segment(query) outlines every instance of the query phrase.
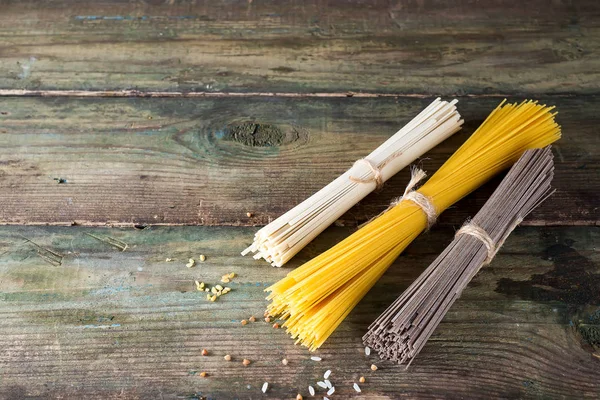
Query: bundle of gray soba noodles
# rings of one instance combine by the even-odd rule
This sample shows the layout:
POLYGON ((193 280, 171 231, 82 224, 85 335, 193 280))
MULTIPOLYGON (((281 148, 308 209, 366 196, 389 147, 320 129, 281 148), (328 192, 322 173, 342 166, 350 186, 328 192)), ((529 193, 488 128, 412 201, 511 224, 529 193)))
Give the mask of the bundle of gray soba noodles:
POLYGON ((449 309, 481 267, 489 263, 512 231, 527 215, 553 193, 551 186, 554 168, 552 152, 549 145, 547 148, 526 151, 512 168, 492 195, 475 217, 458 230, 453 241, 404 293, 373 322, 363 338, 364 343, 378 352, 381 358, 409 365, 419 353, 449 309))

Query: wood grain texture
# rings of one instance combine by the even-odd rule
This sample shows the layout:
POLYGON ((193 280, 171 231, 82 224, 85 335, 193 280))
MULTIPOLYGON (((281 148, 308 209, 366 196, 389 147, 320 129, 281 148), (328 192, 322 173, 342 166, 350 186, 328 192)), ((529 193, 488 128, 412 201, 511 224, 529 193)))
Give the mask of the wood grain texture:
MULTIPOLYGON (((72 227, 1 227, 0 232, 0 398, 80 398, 87 395, 97 398, 263 398, 260 389, 264 380, 270 382, 269 398, 293 398, 298 391, 307 396, 307 386, 319 380, 326 369, 332 369, 337 399, 355 395, 351 384, 364 374, 367 379, 360 399, 488 397, 515 398, 596 398, 600 395, 598 347, 594 348, 579 332, 590 316, 600 313, 600 257, 595 247, 600 239, 600 228, 517 228, 491 265, 483 269, 452 308, 410 370, 364 356, 360 338, 371 321, 430 263, 452 238, 453 229, 435 229, 414 242, 318 353, 324 361, 312 362, 307 351, 293 344, 284 332, 262 321, 242 326, 239 321, 252 315, 261 316, 265 306, 263 289, 290 270, 271 268, 237 254, 252 238, 252 228, 202 227, 154 227, 143 230, 72 227), (221 275, 233 271, 239 274, 230 285, 234 291, 211 304, 194 288, 193 279, 215 284, 221 275), (37 249, 23 237, 65 256, 61 266, 51 265, 37 255, 37 249), (85 234, 116 237, 131 246, 124 253, 85 234), (188 258, 206 254, 207 260, 191 270, 183 266, 188 258), (241 365, 242 357, 253 361, 249 368, 241 365), (380 367, 374 374, 368 366, 375 361, 380 367), (223 361, 224 354, 232 354, 233 362, 223 361), (280 364, 283 357, 290 361, 286 368, 280 364), (199 377, 201 370, 210 373, 208 378, 199 377), (204 347, 210 352, 206 358, 200 354, 204 347)), ((348 235, 348 228, 331 228, 292 262, 292 268, 348 235)))
MULTIPOLYGON (((6 224, 142 224, 261 225, 277 217, 325 185, 381 143, 419 112, 431 99, 385 98, 294 99, 289 98, 165 99, 68 99, 15 98, 0 100, 0 135, 3 145, 0 150, 0 222, 6 224)), ((539 100, 557 105, 565 137, 555 147, 557 193, 527 220, 526 224, 547 225, 597 225, 600 220, 599 202, 600 184, 597 96, 580 98, 543 98, 539 100)), ((424 156, 421 166, 432 174, 476 128, 500 100, 461 98, 458 107, 466 122, 464 130, 424 156)), ((343 217, 342 223, 354 226, 384 209, 391 200, 402 193, 410 171, 403 171, 388 182, 382 191, 367 198, 343 217)), ((498 179, 472 194, 442 215, 439 223, 456 226, 476 213, 497 185, 498 179)))
POLYGON ((145 91, 269 92, 276 91, 297 93, 363 91, 382 93, 453 94, 598 93, 600 77, 600 8, 595 0, 549 2, 542 0, 522 2, 512 0, 476 1, 317 1, 286 2, 237 0, 225 3, 175 1, 157 2, 60 0, 44 1, 3 2, 0 17, 0 88, 5 89, 53 89, 104 90, 135 89, 145 91))

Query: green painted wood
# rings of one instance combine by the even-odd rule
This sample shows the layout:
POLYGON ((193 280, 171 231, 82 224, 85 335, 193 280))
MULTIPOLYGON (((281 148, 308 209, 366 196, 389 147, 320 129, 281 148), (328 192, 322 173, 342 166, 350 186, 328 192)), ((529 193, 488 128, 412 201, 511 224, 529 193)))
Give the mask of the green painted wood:
MULTIPOLYGON (((599 328, 600 258, 596 247, 600 237, 600 229, 591 227, 517 228, 490 267, 484 268, 465 291, 408 372, 402 367, 365 357, 360 339, 370 322, 430 263, 452 238, 453 229, 435 229, 415 240, 318 353, 324 361, 312 362, 306 350, 294 345, 285 333, 260 320, 242 327, 240 321, 253 315, 260 317, 265 306, 263 289, 288 272, 237 254, 250 241, 254 229, 238 227, 155 227, 142 230, 74 227, 1 227, 0 236, 0 398, 80 398, 87 395, 96 398, 294 398, 298 391, 307 397, 307 386, 321 379, 326 369, 331 369, 337 399, 353 396, 352 382, 365 375, 362 398, 377 399, 407 397, 597 398, 600 394, 599 328), (213 304, 193 288, 195 278, 212 284, 231 270, 239 274, 230 285, 233 291, 213 304), (64 256, 61 266, 51 265, 37 254, 38 249, 22 237, 64 256), (127 243, 130 248, 123 252, 87 235, 111 236, 127 243), (207 260, 190 270, 184 265, 189 257, 196 257, 205 253, 207 260), (264 381, 270 382, 268 397, 259 392, 264 381), (253 361, 247 368, 241 365, 243 357, 253 361), (375 373, 368 368, 373 361, 380 367, 375 373), (223 359, 225 353, 234 357, 230 363, 223 359), (285 356, 290 362, 285 368, 280 362, 285 356), (204 347, 210 352, 205 358, 200 354, 204 347), (199 376, 201 370, 209 373, 207 379, 199 376)), ((290 264, 290 268, 317 254, 348 234, 348 228, 331 228, 290 264)))
POLYGON ((239 0, 225 3, 176 1, 142 2, 117 1, 87 2, 61 0, 48 2, 26 1, 4 3, 0 17, 0 88, 42 90, 108 90, 135 89, 145 91, 270 92, 276 91, 297 93, 361 91, 383 93, 451 94, 598 93, 599 79, 600 8, 595 0, 563 2, 499 0, 480 2, 462 1, 316 1, 284 2, 239 0))
MULTIPOLYGON (((124 225, 143 224, 262 225, 277 217, 325 185, 381 143, 418 113, 431 99, 395 98, 350 98, 328 99, 254 98, 214 99, 136 99, 16 98, 0 100, 0 134, 3 144, 0 149, 0 222, 6 224, 107 224, 124 225)), ((600 220, 598 205, 600 194, 598 116, 598 96, 543 98, 539 100, 558 106, 558 122, 563 125, 564 139, 555 145, 556 178, 554 184, 558 192, 529 218, 527 224, 546 225, 597 225, 600 220)), ((460 98, 459 110, 467 121, 462 131, 424 156, 422 167, 431 174, 455 151, 501 100, 493 98, 460 98)), ((344 216, 341 223, 354 226, 384 209, 391 200, 403 192, 409 176, 408 169, 390 180, 382 191, 370 196, 344 216)), ((440 224, 457 226, 476 213, 497 185, 498 179, 477 191, 441 216, 440 224)))

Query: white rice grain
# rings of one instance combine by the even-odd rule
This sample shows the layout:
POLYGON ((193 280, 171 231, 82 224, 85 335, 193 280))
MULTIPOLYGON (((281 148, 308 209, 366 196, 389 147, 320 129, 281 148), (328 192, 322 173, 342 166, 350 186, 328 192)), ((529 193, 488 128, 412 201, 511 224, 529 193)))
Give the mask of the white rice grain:
POLYGON ((265 393, 266 393, 266 392, 268 388, 268 384, 269 386, 268 382, 264 382, 264 383, 262 387, 262 392, 265 393))
POLYGON ((335 391, 335 387, 332 386, 327 393, 328 396, 332 395, 335 391))
POLYGON ((322 358, 317 356, 313 356, 312 355, 311 360, 316 361, 321 361, 322 359, 322 358))
POLYGON ((314 396, 315 394, 315 389, 311 386, 309 386, 308 389, 311 396, 314 396))
POLYGON ((330 381, 326 379, 324 382, 327 386, 327 388, 331 388, 333 386, 331 382, 330 381))
POLYGON ((331 370, 327 370, 324 374, 324 379, 328 379, 332 372, 331 370))
POLYGON ((321 381, 318 381, 317 384, 319 387, 324 388, 328 388, 327 384, 321 381))
POLYGON ((370 347, 366 346, 364 352, 365 350, 365 355, 368 356, 371 354, 371 350, 370 347))
POLYGON ((357 383, 354 383, 353 386, 354 390, 359 393, 361 392, 361 389, 357 383))

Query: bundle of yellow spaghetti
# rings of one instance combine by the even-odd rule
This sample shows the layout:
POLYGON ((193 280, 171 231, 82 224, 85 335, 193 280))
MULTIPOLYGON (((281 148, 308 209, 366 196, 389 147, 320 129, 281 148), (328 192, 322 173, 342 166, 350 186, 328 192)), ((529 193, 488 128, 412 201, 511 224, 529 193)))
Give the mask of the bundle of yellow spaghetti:
MULTIPOLYGON (((284 326, 288 333, 300 343, 312 350, 319 348, 404 249, 424 230, 433 222, 415 201, 413 197, 401 199, 386 212, 329 250, 298 268, 267 289, 270 293, 267 298, 271 302, 268 307, 268 314, 286 319, 284 326)), ((553 108, 529 100, 518 104, 505 104, 504 100, 488 117, 477 130, 456 152, 423 186, 413 193, 424 197, 434 209, 436 216, 484 183, 496 174, 514 164, 526 149, 545 147, 560 138, 560 128, 554 120, 553 108)))

